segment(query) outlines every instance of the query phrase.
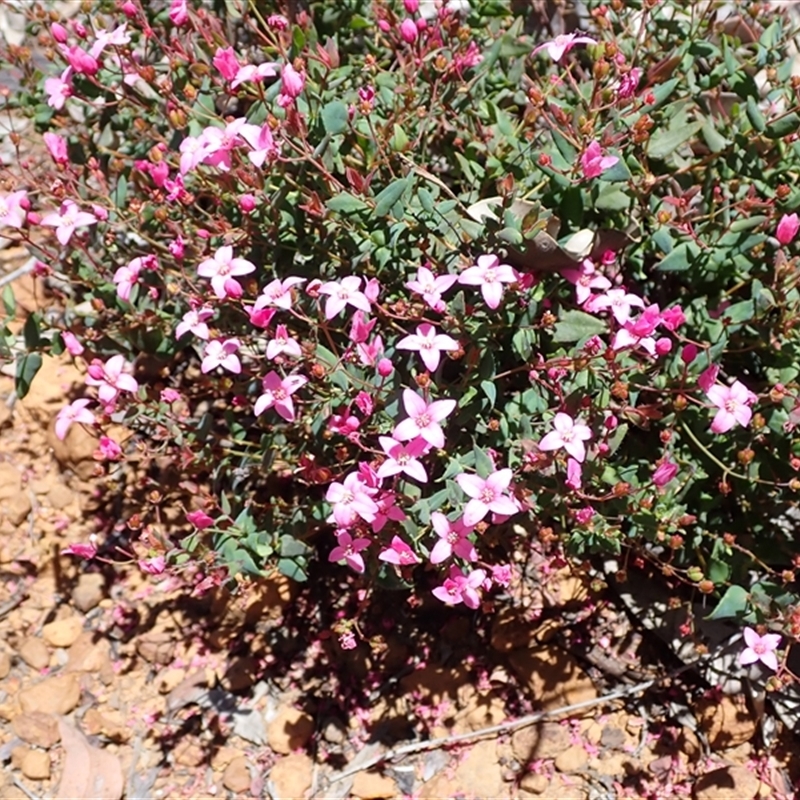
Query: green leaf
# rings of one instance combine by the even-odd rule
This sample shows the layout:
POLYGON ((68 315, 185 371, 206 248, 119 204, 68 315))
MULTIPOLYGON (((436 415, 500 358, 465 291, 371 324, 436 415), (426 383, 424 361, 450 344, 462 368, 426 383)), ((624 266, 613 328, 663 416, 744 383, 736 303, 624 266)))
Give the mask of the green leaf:
POLYGON ((32 381, 36 375, 42 364, 42 356, 38 353, 31 353, 25 355, 18 359, 16 364, 15 387, 16 393, 18 398, 24 398, 29 392, 32 381))
POLYGON ((713 125, 712 121, 707 119, 703 124, 702 131, 703 137, 707 145, 712 152, 717 153, 722 152, 730 144, 729 140, 720 134, 713 125))
POLYGON ((601 210, 610 211, 621 211, 626 209, 630 206, 631 198, 625 192, 616 186, 610 184, 602 185, 595 202, 595 207, 601 210))
POLYGON ((768 124, 763 134, 768 138, 773 139, 777 139, 782 138, 796 132, 800 127, 800 116, 796 113, 792 112, 768 124))
POLYGON ((41 338, 39 328, 39 316, 35 313, 31 313, 27 318, 24 324, 23 333, 25 345, 28 350, 33 350, 39 347, 41 343, 41 338))
POLYGON ((342 192, 326 201, 326 207, 330 210, 346 214, 358 212, 370 208, 367 204, 349 192, 342 192))
POLYGON ((609 182, 622 182, 630 180, 632 176, 627 164, 626 164, 621 157, 612 167, 603 171, 598 180, 609 182))
POLYGON ((703 126, 703 121, 697 120, 687 124, 682 116, 676 118, 672 121, 673 125, 666 129, 658 130, 650 139, 647 149, 648 156, 655 159, 664 159, 683 144, 691 139, 703 126))
POLYGON ((607 331, 607 323, 585 312, 577 310, 571 310, 566 312, 556 324, 553 338, 555 342, 567 343, 576 342, 607 331))
POLYGON ((492 408, 495 406, 497 391, 495 383, 491 380, 483 380, 480 385, 483 391, 489 400, 492 408))
POLYGON ((409 178, 402 178, 394 181, 381 191, 376 197, 376 205, 374 211, 374 216, 386 216, 395 205, 399 201, 409 184, 409 178))
POLYGON ((435 203, 433 195, 427 188, 422 187, 417 191, 417 196, 423 209, 429 214, 434 214, 435 203))
POLYGON ((715 608, 707 618, 712 620, 737 617, 745 612, 748 602, 748 593, 742 586, 734 585, 729 587, 715 608))
POLYGON ((475 468, 479 476, 485 479, 495 471, 494 462, 485 451, 475 446, 473 449, 475 460, 475 468))
POLYGON ((321 116, 325 130, 327 133, 332 135, 342 133, 347 130, 349 119, 348 108, 346 104, 339 100, 335 100, 323 107, 321 111, 321 116))
POLYGON ((747 98, 746 107, 746 112, 749 120, 755 130, 759 132, 763 132, 767 125, 766 118, 759 108, 756 100, 753 96, 747 98))
POLYGON ((13 319, 16 313, 16 299, 12 288, 10 284, 7 284, 4 288, 2 295, 2 300, 7 318, 8 317, 13 319))
POLYGON ((669 272, 674 272, 687 270, 699 253, 699 247, 693 242, 683 242, 678 245, 655 266, 657 270, 669 272))
POLYGON ((283 575, 298 582, 305 582, 308 578, 305 564, 288 558, 280 558, 277 565, 279 572, 283 575))
POLYGON ((409 145, 409 139, 402 127, 398 124, 394 124, 393 131, 393 136, 390 142, 392 149, 397 152, 405 151, 409 145))
POLYGON ((128 192, 128 181, 124 175, 120 175, 118 179, 113 193, 112 200, 117 209, 122 209, 127 208, 128 192))

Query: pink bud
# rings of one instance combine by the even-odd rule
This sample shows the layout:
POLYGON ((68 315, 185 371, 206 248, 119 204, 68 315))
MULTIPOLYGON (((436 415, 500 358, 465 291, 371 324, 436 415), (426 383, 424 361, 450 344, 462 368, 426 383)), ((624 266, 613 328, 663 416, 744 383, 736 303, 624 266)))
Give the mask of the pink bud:
POLYGON ((82 39, 86 37, 87 33, 86 27, 78 20, 72 20, 72 28, 75 35, 82 39))
POLYGON ((706 394, 716 381, 719 370, 719 366, 715 365, 711 365, 699 375, 697 383, 706 394))
POLYGON ((135 3, 131 2, 131 0, 127 0, 122 4, 121 9, 125 16, 131 19, 135 18, 137 14, 137 9, 135 3))
POLYGON ((267 19, 267 26, 274 30, 283 31, 289 27, 289 22, 287 18, 280 14, 272 14, 267 19))
POLYGON ((59 23, 52 23, 50 30, 52 35, 55 41, 62 44, 66 42, 68 38, 68 33, 65 27, 59 23))
POLYGON ((284 94, 291 98, 296 98, 302 93, 305 83, 305 72, 299 72, 288 62, 283 68, 281 75, 282 83, 282 89, 284 94))
POLYGON ((418 30, 414 21, 407 17, 400 25, 399 29, 401 37, 404 41, 410 44, 416 41, 418 34, 418 30))
POLYGON ((421 17, 416 20, 416 25, 419 32, 424 31, 427 27, 427 20, 421 17))
POLYGON ((661 356, 665 355, 671 351, 672 347, 672 340, 668 337, 660 337, 656 342, 655 347, 657 355, 661 356))
POLYGON ((84 348, 72 332, 68 331, 63 331, 61 335, 65 346, 69 353, 74 356, 79 356, 84 352, 84 348))
POLYGON ((380 292, 380 283, 377 279, 373 278, 367 282, 364 293, 371 304, 377 302, 380 292))
POLYGON ((39 225, 41 221, 41 216, 36 212, 29 212, 26 216, 27 223, 33 226, 39 225))
POLYGON ((681 359, 687 366, 693 362, 697 356, 699 351, 696 345, 692 344, 687 344, 682 348, 681 355, 681 359))
POLYGON ((378 21, 378 26, 381 31, 385 33, 389 32, 391 29, 389 22, 383 19, 378 21))
POLYGON ((228 298, 235 299, 240 299, 243 294, 243 288, 234 278, 228 278, 225 283, 224 286, 225 293, 228 298))
POLYGON ((387 358, 381 358, 377 365, 377 370, 379 375, 385 378, 390 376, 393 372, 393 366, 391 361, 387 358))
POLYGON ((155 185, 160 188, 163 187, 169 175, 169 165, 165 160, 150 166, 149 171, 155 185))
POLYGON ((652 479, 654 484, 660 488, 670 482, 678 473, 678 465, 668 460, 666 460, 658 466, 654 472, 652 479))
POLYGON ((604 427, 609 431, 614 431, 618 426, 618 419, 615 415, 611 415, 604 420, 604 427))
POLYGON ((776 237, 782 245, 787 245, 793 241, 800 228, 800 219, 796 213, 789 215, 783 215, 777 226, 776 233, 776 237))
POLYGON ((413 14, 417 12, 419 8, 419 0, 403 0, 403 2, 405 9, 409 14, 413 14))
POLYGON ((93 203, 91 207, 94 214, 100 221, 107 221, 109 216, 108 210, 102 206, 97 204, 93 203))
POLYGON ((179 260, 183 258, 185 250, 185 245, 184 241, 180 235, 178 238, 169 243, 169 248, 170 252, 175 258, 179 260))
POLYGON ((248 214, 252 212, 256 206, 256 198, 251 194, 243 194, 239 199, 239 207, 243 212, 248 214))

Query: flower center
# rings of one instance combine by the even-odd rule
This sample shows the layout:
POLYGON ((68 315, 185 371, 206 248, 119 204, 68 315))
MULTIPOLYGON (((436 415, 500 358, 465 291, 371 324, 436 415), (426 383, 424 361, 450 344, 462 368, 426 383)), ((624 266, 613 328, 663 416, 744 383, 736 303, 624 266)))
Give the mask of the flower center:
POLYGON ((446 540, 449 544, 454 545, 458 543, 460 537, 456 532, 452 531, 447 534, 446 540))
POLYGON ((280 387, 273 391, 274 398, 279 401, 286 399, 287 395, 286 390, 280 387))
POLYGON ((487 487, 486 487, 481 491, 480 498, 481 502, 488 505, 493 502, 495 498, 495 494, 493 490, 487 487))
POLYGON ((496 281, 496 273, 495 269, 489 268, 491 269, 487 269, 484 275, 484 281, 487 283, 491 283, 496 281))
POLYGON ((425 428, 429 426, 432 421, 430 415, 426 412, 417 417, 416 420, 417 426, 420 428, 425 428))
POLYGON ((733 399, 729 399, 725 401, 724 406, 725 410, 730 413, 734 413, 738 407, 738 403, 733 399))
POLYGON ((762 655, 767 652, 766 646, 761 642, 757 642, 752 648, 754 652, 758 654, 758 655, 762 655))

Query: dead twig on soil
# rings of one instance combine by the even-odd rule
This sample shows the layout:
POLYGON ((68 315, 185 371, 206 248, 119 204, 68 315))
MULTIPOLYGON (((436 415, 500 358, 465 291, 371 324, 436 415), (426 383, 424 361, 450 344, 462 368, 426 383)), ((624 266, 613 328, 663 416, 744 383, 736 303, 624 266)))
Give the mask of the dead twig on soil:
POLYGON ((36 264, 36 258, 30 258, 27 262, 17 269, 1 277, 0 278, 0 288, 12 282, 18 278, 32 271, 36 264))
POLYGON ((13 780, 14 785, 27 796, 31 800, 42 800, 39 796, 31 792, 16 776, 13 780))
POLYGON ((597 698, 554 709, 537 712, 512 720, 466 733, 453 735, 411 743, 397 747, 350 767, 331 779, 329 785, 349 777, 359 772, 366 771, 381 763, 394 760, 401 757, 428 750, 481 739, 492 736, 503 735, 537 723, 546 719, 592 708, 620 699, 639 694, 660 683, 681 673, 694 668, 704 659, 699 659, 658 678, 654 678, 637 684, 619 689, 597 698))

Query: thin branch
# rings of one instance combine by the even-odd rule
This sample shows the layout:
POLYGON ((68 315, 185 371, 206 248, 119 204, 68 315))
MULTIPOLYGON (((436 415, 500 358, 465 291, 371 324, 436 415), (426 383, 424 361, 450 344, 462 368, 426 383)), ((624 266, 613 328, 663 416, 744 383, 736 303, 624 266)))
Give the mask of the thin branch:
POLYGON ((10 273, 0 277, 0 288, 8 284, 30 272, 34 269, 37 260, 32 257, 23 265, 10 273))
MULTIPOLYGON (((508 733, 537 723, 548 718, 591 708, 645 691, 668 676, 664 676, 623 688, 597 698, 554 709, 537 712, 503 723, 479 729, 471 732, 442 737, 411 743, 398 747, 376 756, 352 768, 348 769, 331 779, 330 785, 360 772, 366 771, 383 762, 393 760, 406 755, 450 745, 508 733)), ((690 665, 686 665, 678 671, 683 671, 695 666, 695 662, 690 665)))

